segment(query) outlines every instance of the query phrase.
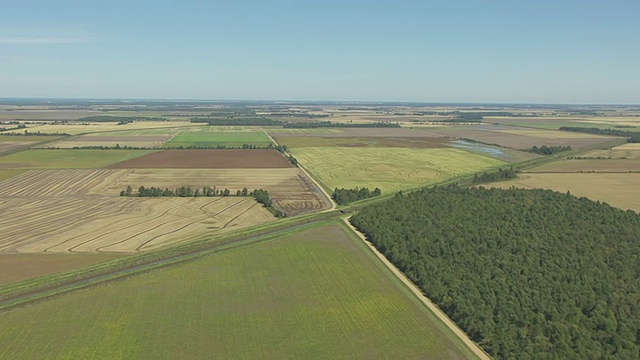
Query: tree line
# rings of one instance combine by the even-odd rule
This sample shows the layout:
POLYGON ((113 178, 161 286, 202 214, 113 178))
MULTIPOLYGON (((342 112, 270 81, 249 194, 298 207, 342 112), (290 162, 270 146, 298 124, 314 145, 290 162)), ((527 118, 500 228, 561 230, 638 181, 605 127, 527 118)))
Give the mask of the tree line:
POLYGON ((205 186, 201 188, 192 188, 189 186, 182 186, 174 189, 174 190, 152 186, 150 187, 140 186, 135 193, 130 185, 126 189, 121 191, 119 195, 126 197, 207 197, 252 196, 257 202, 261 204, 277 217, 286 217, 286 214, 274 208, 268 190, 256 189, 250 191, 245 186, 242 190, 238 190, 234 193, 227 188, 223 189, 215 187, 205 186))
POLYGON ((539 147, 534 145, 534 146, 528 149, 525 150, 529 152, 542 155, 550 155, 561 152, 568 151, 572 149, 571 146, 551 146, 543 145, 539 147))
POLYGON ((501 181, 516 178, 517 176, 516 172, 511 165, 508 169, 504 169, 500 168, 498 171, 490 172, 485 172, 479 175, 478 174, 474 175, 472 182, 474 184, 486 183, 491 182, 501 181))
POLYGON ((598 202, 548 190, 461 188, 451 186, 420 190, 367 206, 350 219, 353 224, 476 342, 492 356, 498 358, 530 358, 539 356, 558 359, 607 358, 640 359, 640 216, 632 211, 623 211, 598 202))
POLYGON ((93 116, 83 117, 77 120, 81 122, 114 122, 122 124, 130 123, 134 121, 164 121, 168 119, 161 117, 130 116, 118 116, 102 115, 93 116))
POLYGON ((372 192, 367 187, 351 189, 339 188, 336 187, 333 192, 331 196, 334 201, 339 205, 347 205, 353 202, 377 196, 381 195, 381 190, 376 187, 372 192))

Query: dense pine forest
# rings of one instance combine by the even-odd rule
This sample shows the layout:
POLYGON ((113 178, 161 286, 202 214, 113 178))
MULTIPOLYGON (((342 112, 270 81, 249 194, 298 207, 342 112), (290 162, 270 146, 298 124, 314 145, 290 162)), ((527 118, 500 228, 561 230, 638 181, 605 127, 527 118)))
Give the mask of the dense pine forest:
POLYGON ((454 187, 442 187, 417 191, 366 207, 350 219, 377 247, 477 342, 491 355, 498 358, 622 358, 627 359, 640 358, 640 216, 632 211, 624 211, 587 199, 545 190, 466 189, 454 187))

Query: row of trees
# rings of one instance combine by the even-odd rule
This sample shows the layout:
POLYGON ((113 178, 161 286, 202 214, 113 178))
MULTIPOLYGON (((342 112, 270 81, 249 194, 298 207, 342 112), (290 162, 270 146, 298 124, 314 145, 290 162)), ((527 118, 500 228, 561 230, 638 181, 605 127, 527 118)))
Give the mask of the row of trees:
POLYGON ((231 116, 227 117, 222 117, 212 118, 208 117, 196 118, 192 118, 189 120, 193 123, 206 123, 212 126, 278 126, 283 125, 281 121, 268 118, 264 117, 236 117, 231 116))
POLYGON ((527 152, 543 155, 550 155, 561 152, 566 151, 572 150, 571 146, 551 146, 543 145, 539 147, 535 146, 534 146, 526 150, 527 152))
POLYGON ((609 358, 640 359, 640 226, 640 216, 632 211, 623 211, 598 202, 546 190, 497 189, 442 187, 417 191, 368 206, 352 217, 351 222, 432 300, 493 357, 513 359, 539 357, 563 359, 609 358))
POLYGON ((632 131, 628 131, 612 129, 589 128, 581 127, 560 127, 559 130, 578 132, 593 134, 602 135, 615 136, 619 136, 626 137, 628 143, 640 143, 640 132, 632 131))
POLYGON ((472 183, 475 184, 493 182, 506 180, 516 178, 517 174, 512 166, 507 169, 503 169, 501 168, 494 172, 486 172, 479 175, 475 174, 472 183))
POLYGON ((135 197, 215 197, 220 196, 224 197, 231 196, 252 196, 257 202, 261 204, 277 217, 281 218, 286 217, 286 214, 274 208, 269 192, 267 190, 257 189, 250 191, 245 186, 242 190, 238 190, 234 193, 227 188, 223 189, 215 187, 205 186, 201 188, 192 188, 189 186, 183 186, 173 190, 166 188, 140 186, 135 193, 132 187, 130 186, 120 192, 120 196, 135 197))
POLYGON ((379 188, 375 188, 372 192, 367 187, 359 188, 354 189, 336 188, 332 194, 332 199, 335 200, 338 205, 347 205, 353 202, 381 195, 381 191, 379 188))
POLYGON ((120 125, 133 122, 134 121, 165 121, 167 118, 157 117, 133 116, 118 116, 100 115, 95 116, 90 116, 81 118, 76 121, 83 122, 115 122, 120 125))
POLYGON ((336 123, 329 121, 320 121, 318 122, 299 122, 295 123, 289 122, 283 124, 283 128, 301 128, 305 129, 312 128, 397 128, 402 127, 396 123, 383 122, 369 123, 336 123))

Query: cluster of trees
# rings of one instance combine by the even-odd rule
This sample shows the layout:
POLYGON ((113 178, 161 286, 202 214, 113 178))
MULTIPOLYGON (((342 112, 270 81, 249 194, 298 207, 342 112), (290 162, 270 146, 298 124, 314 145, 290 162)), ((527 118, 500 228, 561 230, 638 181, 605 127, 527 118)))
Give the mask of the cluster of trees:
POLYGON ((134 121, 165 121, 167 118, 157 117, 133 116, 117 116, 101 115, 93 116, 85 117, 78 119, 78 121, 85 122, 115 122, 119 124, 123 124, 130 123, 134 121))
POLYGON ((352 223, 432 300, 492 356, 499 358, 529 358, 535 353, 551 358, 614 358, 627 359, 640 358, 640 216, 632 211, 624 211, 588 199, 546 190, 497 189, 442 187, 417 191, 366 207, 351 218, 352 223))
POLYGON ((397 128, 402 127, 396 123, 383 122, 371 123, 334 123, 330 121, 320 121, 318 122, 302 122, 296 123, 288 122, 283 124, 283 128, 305 128, 303 129, 312 128, 397 128))
POLYGON ((503 169, 501 168, 494 172, 486 172, 479 175, 475 174, 472 183, 477 184, 490 182, 501 181, 515 178, 517 176, 515 171, 512 166, 507 169, 503 169))
POLYGON ((543 145, 539 147, 535 146, 534 146, 526 150, 527 151, 531 153, 539 154, 544 155, 550 155, 561 152, 566 151, 572 150, 571 146, 551 146, 543 145))
MULTIPOLYGON (((170 148, 175 149, 262 149, 266 148, 268 149, 274 146, 261 147, 253 144, 244 144, 240 146, 230 146, 222 144, 214 145, 209 145, 196 144, 192 145, 188 145, 186 146, 182 145, 170 148)), ((167 145, 171 145, 169 142, 167 145)))
POLYGON ((336 188, 332 194, 332 199, 336 201, 337 204, 342 205, 347 205, 353 202, 381 195, 381 191, 378 187, 371 191, 366 187, 361 188, 350 189, 340 188, 336 188))
POLYGON ((640 132, 619 130, 613 129, 588 128, 582 127, 560 127, 559 130, 578 132, 600 135, 618 136, 627 137, 627 143, 640 143, 640 132))

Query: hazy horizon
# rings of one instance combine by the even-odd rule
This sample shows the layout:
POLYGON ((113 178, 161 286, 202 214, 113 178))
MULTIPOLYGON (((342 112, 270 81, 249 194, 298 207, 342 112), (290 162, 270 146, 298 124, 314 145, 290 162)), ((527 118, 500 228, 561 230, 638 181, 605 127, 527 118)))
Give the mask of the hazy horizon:
POLYGON ((417 102, 421 103, 492 104, 634 105, 640 102, 640 23, 635 20, 640 8, 638 1, 524 1, 510 2, 465 0, 454 3, 445 1, 353 2, 326 1, 321 4, 297 1, 212 3, 130 2, 119 1, 91 4, 75 1, 31 1, 6 4, 0 17, 0 98, 106 99, 227 101, 417 102))

